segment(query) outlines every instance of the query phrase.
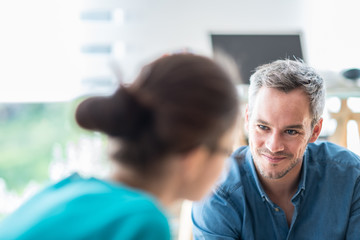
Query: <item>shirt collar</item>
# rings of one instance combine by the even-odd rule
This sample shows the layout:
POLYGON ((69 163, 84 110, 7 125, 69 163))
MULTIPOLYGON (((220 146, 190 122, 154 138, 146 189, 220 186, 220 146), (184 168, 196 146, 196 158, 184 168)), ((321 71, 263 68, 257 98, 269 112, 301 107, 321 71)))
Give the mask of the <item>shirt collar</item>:
POLYGON ((308 169, 307 164, 308 166, 308 160, 309 156, 307 148, 306 149, 303 158, 302 168, 301 171, 301 176, 299 184, 298 191, 296 195, 297 195, 299 191, 304 191, 306 186, 306 178, 308 169))
MULTIPOLYGON (((269 198, 263 189, 261 184, 258 178, 250 148, 249 146, 247 153, 246 154, 246 160, 248 164, 250 167, 251 174, 255 181, 256 186, 260 195, 263 200, 264 201, 269 198)), ((302 165, 300 181, 298 186, 298 190, 294 196, 294 198, 299 195, 299 194, 305 190, 307 170, 307 165, 308 157, 307 150, 306 150, 303 157, 303 161, 302 165)))

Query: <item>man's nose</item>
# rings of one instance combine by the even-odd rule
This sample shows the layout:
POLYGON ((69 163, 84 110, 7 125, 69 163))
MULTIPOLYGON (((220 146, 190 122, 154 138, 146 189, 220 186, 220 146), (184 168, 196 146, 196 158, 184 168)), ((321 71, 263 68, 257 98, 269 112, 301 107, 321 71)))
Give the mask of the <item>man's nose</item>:
POLYGON ((265 143, 266 148, 270 151, 274 153, 277 152, 283 151, 285 147, 284 148, 284 144, 279 133, 275 133, 275 132, 268 136, 268 137, 265 143))

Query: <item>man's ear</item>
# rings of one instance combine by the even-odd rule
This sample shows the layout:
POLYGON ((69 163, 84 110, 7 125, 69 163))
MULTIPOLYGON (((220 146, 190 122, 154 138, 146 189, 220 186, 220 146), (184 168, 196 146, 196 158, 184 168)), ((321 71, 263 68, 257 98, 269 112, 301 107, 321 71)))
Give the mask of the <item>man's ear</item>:
POLYGON ((248 107, 249 108, 248 104, 246 104, 245 113, 245 117, 244 115, 245 119, 244 126, 246 131, 249 131, 249 111, 248 107))
POLYGON ((323 118, 320 118, 318 122, 315 125, 312 131, 312 135, 309 141, 310 143, 315 142, 318 138, 322 129, 323 118))

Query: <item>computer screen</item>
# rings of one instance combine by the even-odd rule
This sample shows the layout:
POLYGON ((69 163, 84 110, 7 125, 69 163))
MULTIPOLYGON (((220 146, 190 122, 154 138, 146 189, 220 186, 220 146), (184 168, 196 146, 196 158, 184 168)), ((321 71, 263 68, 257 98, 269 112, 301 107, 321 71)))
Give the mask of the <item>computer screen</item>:
POLYGON ((232 58, 236 64, 241 83, 248 84, 250 76, 255 70, 255 68, 263 64, 271 62, 275 60, 288 58, 292 59, 296 58, 303 59, 303 54, 301 45, 300 34, 278 35, 273 34, 269 35, 259 34, 249 35, 245 34, 235 35, 215 34, 211 34, 211 39, 214 57, 216 59, 222 57, 219 55, 224 53, 232 58))

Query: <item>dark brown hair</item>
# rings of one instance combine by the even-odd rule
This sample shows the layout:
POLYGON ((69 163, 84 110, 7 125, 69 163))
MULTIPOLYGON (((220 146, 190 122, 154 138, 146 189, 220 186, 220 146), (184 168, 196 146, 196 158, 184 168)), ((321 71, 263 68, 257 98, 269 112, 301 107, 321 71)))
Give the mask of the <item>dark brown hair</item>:
POLYGON ((129 86, 121 86, 111 97, 93 97, 81 102, 76 112, 76 120, 80 126, 87 129, 100 131, 116 139, 120 145, 112 157, 118 161, 144 173, 148 173, 156 164, 165 159, 168 154, 177 153, 184 153, 202 145, 208 146, 212 151, 217 147, 218 141, 233 124, 238 112, 238 98, 236 88, 226 73, 214 62, 208 58, 191 54, 179 54, 160 58, 144 67, 135 81, 129 86))

